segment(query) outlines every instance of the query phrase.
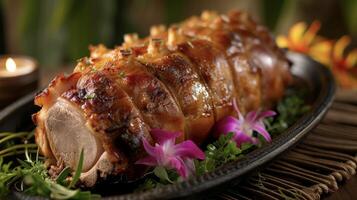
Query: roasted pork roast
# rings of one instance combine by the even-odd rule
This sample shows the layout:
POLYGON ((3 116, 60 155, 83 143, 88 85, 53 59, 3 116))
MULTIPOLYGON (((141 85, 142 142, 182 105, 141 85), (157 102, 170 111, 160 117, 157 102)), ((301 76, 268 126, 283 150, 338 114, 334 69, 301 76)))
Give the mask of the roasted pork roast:
POLYGON ((81 175, 82 184, 92 186, 99 180, 111 176, 125 175, 129 177, 137 177, 144 171, 133 163, 145 155, 142 145, 142 137, 153 143, 150 133, 151 128, 183 132, 181 140, 190 139, 199 144, 207 139, 214 124, 224 116, 233 115, 232 102, 236 101, 241 113, 270 107, 283 96, 284 91, 291 81, 289 63, 284 54, 277 46, 266 28, 254 22, 246 12, 233 11, 224 16, 205 11, 200 17, 192 17, 181 23, 170 26, 167 30, 163 25, 151 27, 149 38, 140 38, 135 34, 125 35, 123 44, 113 49, 108 49, 102 45, 90 48, 91 56, 80 59, 72 74, 68 76, 60 75, 55 78, 46 89, 35 98, 35 104, 43 108, 33 116, 36 127, 36 141, 47 160, 54 174, 66 166, 76 169, 82 149, 84 153, 83 171, 81 175))

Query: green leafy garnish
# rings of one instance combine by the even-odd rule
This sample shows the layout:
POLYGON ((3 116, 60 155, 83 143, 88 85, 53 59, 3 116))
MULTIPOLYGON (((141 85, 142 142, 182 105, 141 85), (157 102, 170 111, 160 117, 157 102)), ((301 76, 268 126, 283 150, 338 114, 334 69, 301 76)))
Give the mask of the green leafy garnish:
POLYGON ((80 175, 82 171, 84 158, 84 153, 82 148, 80 155, 80 157, 77 168, 71 182, 70 183, 68 187, 69 188, 71 188, 75 186, 75 185, 78 181, 80 177, 80 175))
POLYGON ((71 171, 69 167, 66 167, 66 169, 65 167, 57 177, 56 179, 56 183, 63 185, 67 184, 65 182, 65 181, 68 176, 69 176, 71 171))
POLYGON ((294 123, 295 123, 297 119, 310 110, 310 106, 306 104, 304 96, 305 96, 304 92, 298 92, 294 91, 289 94, 279 102, 276 108, 278 115, 277 117, 273 118, 268 118, 270 119, 264 121, 265 124, 269 133, 275 135, 273 134, 278 134, 282 132, 294 123))
POLYGON ((96 94, 94 93, 89 93, 85 95, 84 98, 84 99, 91 100, 89 99, 94 99, 96 96, 96 94))
POLYGON ((9 134, 5 133, 0 133, 0 140, 5 141, 12 144, 16 144, 16 148, 10 147, 4 142, 1 145, 1 155, 12 153, 12 155, 22 155, 18 152, 22 152, 25 158, 24 160, 18 159, 11 161, 5 162, 3 156, 0 156, 0 198, 5 197, 10 193, 10 187, 32 196, 41 196, 53 199, 76 199, 80 200, 85 199, 97 199, 101 197, 98 195, 92 194, 88 191, 82 191, 79 189, 71 189, 78 182, 83 164, 83 150, 81 153, 77 168, 71 182, 69 183, 71 169, 67 168, 63 169, 54 181, 49 175, 47 168, 43 161, 42 161, 38 155, 38 151, 33 152, 33 149, 37 144, 27 144, 32 139, 33 135, 32 133, 13 133, 9 134), (10 140, 20 140, 24 138, 24 144, 17 144, 10 140), (31 159, 31 155, 36 155, 35 160, 31 159), (10 139, 9 135, 13 135, 10 139))
POLYGON ((173 181, 171 180, 167 171, 164 167, 160 166, 156 166, 158 167, 155 167, 153 171, 156 176, 160 178, 160 180, 164 181, 165 182, 173 183, 173 181))
MULTIPOLYGON (((233 133, 229 133, 226 135, 221 135, 218 140, 214 142, 211 144, 207 145, 207 149, 205 152, 205 156, 206 156, 205 160, 201 161, 196 161, 196 171, 198 175, 212 171, 223 164, 226 163, 236 160, 243 153, 242 149, 238 148, 236 144, 232 139, 233 135, 233 133)), ((245 148, 247 148, 246 145, 245 148)))
POLYGON ((145 191, 155 188, 160 185, 161 185, 161 183, 153 178, 148 178, 144 180, 144 183, 140 184, 136 189, 135 191, 145 191))

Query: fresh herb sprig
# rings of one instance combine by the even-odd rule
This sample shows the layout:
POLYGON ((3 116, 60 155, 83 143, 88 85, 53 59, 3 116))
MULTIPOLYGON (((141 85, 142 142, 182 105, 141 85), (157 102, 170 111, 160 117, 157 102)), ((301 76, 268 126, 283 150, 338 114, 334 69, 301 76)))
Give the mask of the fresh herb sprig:
POLYGON ((29 195, 47 197, 53 199, 76 199, 80 200, 85 199, 99 199, 99 195, 92 194, 88 191, 83 191, 74 188, 79 179, 82 169, 84 157, 82 150, 77 168, 73 176, 70 178, 70 168, 65 168, 59 175, 56 180, 52 179, 48 174, 47 168, 43 161, 39 156, 37 150, 36 157, 34 160, 30 156, 35 154, 33 152, 35 145, 27 143, 32 139, 33 135, 34 134, 22 132, 24 133, 0 133, 1 138, 0 142, 3 141, 0 152, 3 152, 0 157, 0 198, 7 196, 12 188, 29 195), (7 162, 4 161, 5 157, 11 158, 10 156, 20 155, 18 154, 22 152, 25 157, 25 160, 18 159, 7 162), (25 139, 23 144, 17 144, 11 140, 17 140, 19 139, 25 139), (9 144, 16 144, 15 148, 9 144), (5 145, 5 140, 8 144, 5 145))
POLYGON ((242 145, 239 149, 236 144, 232 139, 233 137, 233 133, 229 133, 225 135, 222 134, 219 138, 219 139, 212 143, 207 145, 205 153, 206 158, 202 161, 196 161, 196 171, 197 175, 199 175, 212 171, 223 164, 237 160, 241 155, 242 157, 243 152, 252 147, 254 146, 252 145, 247 143, 242 145))
POLYGON ((16 133, 8 132, 2 132, 4 133, 0 133, 0 157, 4 158, 12 156, 20 155, 24 155, 25 151, 26 148, 29 153, 36 153, 38 148, 36 144, 29 142, 33 140, 34 134, 33 132, 20 132, 16 133))
POLYGON ((265 124, 269 133, 273 135, 274 135, 278 134, 282 132, 294 123, 295 123, 297 119, 310 110, 310 106, 306 104, 305 99, 306 95, 304 91, 297 91, 293 90, 288 92, 286 96, 280 101, 278 103, 276 109, 278 114, 279 115, 274 118, 270 118, 264 121, 265 124))

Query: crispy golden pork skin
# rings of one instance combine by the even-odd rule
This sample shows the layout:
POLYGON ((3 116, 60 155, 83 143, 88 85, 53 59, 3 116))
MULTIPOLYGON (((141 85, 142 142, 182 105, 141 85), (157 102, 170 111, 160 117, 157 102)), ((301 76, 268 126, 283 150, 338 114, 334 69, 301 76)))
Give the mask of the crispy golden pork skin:
POLYGON ((59 169, 65 165, 75 169, 81 151, 84 150, 84 165, 81 180, 87 186, 93 186, 99 178, 124 174, 133 177, 140 175, 143 170, 139 170, 133 163, 145 155, 141 142, 143 137, 153 143, 150 133, 152 127, 170 131, 177 131, 185 133, 178 140, 190 139, 199 144, 206 140, 215 122, 226 116, 233 115, 232 103, 235 99, 242 113, 269 107, 282 97, 285 89, 291 81, 288 62, 284 54, 276 45, 273 39, 265 28, 257 24, 244 12, 235 11, 222 15, 206 11, 199 17, 193 17, 179 24, 172 26, 167 29, 163 26, 156 26, 151 28, 149 37, 140 39, 136 34, 125 35, 123 44, 115 49, 108 49, 103 46, 91 47, 91 56, 80 60, 72 75, 66 77, 62 75, 56 77, 48 87, 36 97, 35 104, 43 107, 33 118, 36 125, 36 140, 42 152, 47 158, 53 169, 59 169))

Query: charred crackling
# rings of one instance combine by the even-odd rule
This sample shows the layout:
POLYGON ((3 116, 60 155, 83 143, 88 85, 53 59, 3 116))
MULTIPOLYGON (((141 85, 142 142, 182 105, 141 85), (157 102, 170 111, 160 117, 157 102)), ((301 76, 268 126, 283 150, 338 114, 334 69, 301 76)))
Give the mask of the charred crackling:
POLYGON ((158 38, 152 38, 149 43, 148 47, 147 48, 147 54, 148 54, 152 57, 156 57, 160 56, 165 53, 166 53, 165 51, 167 50, 165 46, 164 45, 164 41, 162 39, 158 38))
POLYGON ((140 155, 142 150, 140 143, 142 137, 146 137, 151 142, 151 138, 148 132, 148 128, 145 123, 144 123, 139 111, 124 90, 117 86, 110 70, 105 70, 92 74, 87 74, 80 79, 77 85, 77 89, 75 92, 69 91, 62 96, 70 101, 80 104, 91 125, 98 137, 102 142, 104 148, 112 160, 119 161, 125 165, 128 159, 134 158, 140 155), (125 148, 121 147, 119 150, 114 143, 116 141, 120 141, 125 144, 125 148), (128 153, 133 154, 128 157, 128 153))
POLYGON ((166 55, 153 60, 151 59, 141 59, 141 62, 145 64, 148 69, 161 81, 165 84, 170 91, 172 95, 180 107, 185 117, 185 135, 187 139, 192 139, 198 143, 202 142, 202 138, 206 137, 213 124, 214 119, 214 115, 210 98, 207 88, 201 79, 194 67, 192 62, 185 56, 178 52, 171 52, 166 55), (207 124, 211 124, 208 127, 207 124))
POLYGON ((229 64, 225 55, 222 51, 215 46, 212 42, 205 40, 199 39, 190 41, 189 43, 183 43, 178 46, 178 50, 187 56, 192 61, 193 65, 208 89, 209 95, 213 106, 215 119, 216 121, 222 118, 223 116, 232 115, 232 102, 235 95, 236 97, 236 92, 229 64))
POLYGON ((161 35, 165 34, 166 30, 166 26, 164 25, 158 25, 156 26, 152 26, 150 29, 150 36, 153 37, 153 38, 163 36, 161 35))
POLYGON ((167 45, 169 48, 174 50, 177 46, 179 44, 185 42, 186 38, 184 37, 186 37, 183 33, 180 27, 176 26, 173 26, 168 29, 167 45))
POLYGON ((121 56, 123 57, 127 57, 132 55, 132 51, 129 49, 120 49, 119 51, 121 56))
POLYGON ((123 46, 128 46, 128 47, 133 45, 137 43, 139 40, 138 34, 134 33, 132 34, 125 34, 124 37, 124 43, 125 45, 123 46))
MULTIPOLYGON (((184 117, 180 108, 166 86, 143 65, 139 62, 130 60, 122 63, 120 68, 111 69, 113 74, 119 74, 119 78, 115 77, 120 87, 124 89, 126 93, 130 96, 139 110, 140 110, 145 122, 147 123, 149 127, 153 127, 166 130, 184 132, 184 117), (121 73, 125 73, 125 77, 120 77, 121 73)), ((181 141, 183 139, 182 135, 181 141)))

